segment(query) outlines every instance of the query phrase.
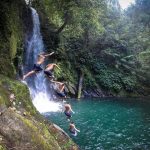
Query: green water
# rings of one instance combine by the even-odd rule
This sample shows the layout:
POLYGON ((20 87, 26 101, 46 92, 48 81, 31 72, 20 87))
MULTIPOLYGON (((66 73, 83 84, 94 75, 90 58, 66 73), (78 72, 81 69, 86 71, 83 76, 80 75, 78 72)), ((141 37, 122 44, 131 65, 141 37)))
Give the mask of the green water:
POLYGON ((81 131, 77 136, 78 137, 73 137, 68 131, 68 127, 69 123, 66 119, 65 115, 61 112, 49 113, 45 114, 46 117, 58 125, 67 132, 80 147, 83 150, 150 150, 150 102, 146 101, 137 100, 117 99, 119 100, 111 99, 106 100, 102 99, 96 100, 83 100, 78 102, 74 100, 71 100, 72 107, 75 112, 73 115, 72 119, 75 123, 77 128, 81 131))

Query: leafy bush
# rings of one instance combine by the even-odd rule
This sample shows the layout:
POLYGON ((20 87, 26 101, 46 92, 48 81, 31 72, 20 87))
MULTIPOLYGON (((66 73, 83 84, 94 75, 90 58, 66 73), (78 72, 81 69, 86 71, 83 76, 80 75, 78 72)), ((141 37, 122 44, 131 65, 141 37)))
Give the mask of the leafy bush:
POLYGON ((69 82, 70 81, 72 83, 77 83, 77 72, 75 72, 75 70, 73 66, 71 66, 70 62, 65 62, 67 63, 57 63, 61 69, 60 70, 58 69, 55 70, 55 78, 56 76, 57 80, 64 81, 68 81, 69 82))
POLYGON ((126 76, 128 77, 123 77, 122 80, 123 85, 125 90, 129 92, 132 92, 134 89, 136 85, 136 79, 134 77, 126 76))
POLYGON ((97 84, 94 78, 94 77, 89 70, 85 70, 85 73, 84 84, 86 88, 97 87, 97 84))
POLYGON ((96 64, 95 62, 93 66, 92 64, 92 68, 95 73, 100 73, 101 70, 106 70, 107 68, 107 67, 104 63, 100 62, 96 62, 96 64))
POLYGON ((121 90, 122 86, 121 80, 122 74, 118 72, 115 72, 116 70, 107 69, 105 70, 106 69, 102 70, 101 71, 100 75, 96 75, 95 77, 98 83, 103 87, 108 90, 112 90, 111 89, 115 91, 115 92, 119 92, 121 90))

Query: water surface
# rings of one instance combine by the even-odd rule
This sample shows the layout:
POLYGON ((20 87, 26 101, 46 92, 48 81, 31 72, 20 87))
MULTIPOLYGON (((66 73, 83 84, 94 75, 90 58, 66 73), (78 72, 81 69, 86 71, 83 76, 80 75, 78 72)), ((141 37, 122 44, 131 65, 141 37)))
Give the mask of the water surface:
POLYGON ((131 99, 99 99, 93 100, 87 99, 89 100, 80 100, 82 101, 71 100, 70 102, 75 113, 72 118, 75 123, 77 128, 79 128, 81 132, 79 133, 77 137, 73 137, 68 131, 68 127, 69 123, 66 119, 65 115, 61 112, 54 112, 56 113, 51 112, 44 114, 46 117, 58 125, 67 132, 80 147, 83 150, 150 150, 150 102, 141 100, 131 99))

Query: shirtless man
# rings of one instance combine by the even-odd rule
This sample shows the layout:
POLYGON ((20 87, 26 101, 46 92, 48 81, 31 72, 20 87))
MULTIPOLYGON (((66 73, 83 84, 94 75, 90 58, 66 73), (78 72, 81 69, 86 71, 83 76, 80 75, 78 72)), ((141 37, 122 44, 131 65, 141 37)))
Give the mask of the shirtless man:
POLYGON ((51 79, 52 78, 54 78, 53 74, 53 70, 55 69, 56 66, 59 70, 61 68, 57 67, 59 66, 53 63, 52 64, 48 64, 45 69, 44 71, 45 75, 51 79))
POLYGON ((59 96, 65 98, 66 98, 66 96, 64 92, 65 86, 65 84, 61 82, 56 81, 52 81, 51 79, 51 82, 58 84, 58 90, 56 91, 59 96))
POLYGON ((77 132, 80 132, 80 130, 76 129, 75 124, 74 126, 74 122, 71 122, 69 125, 69 131, 70 131, 72 135, 77 136, 77 132))
POLYGON ((72 109, 70 104, 68 103, 64 105, 65 109, 65 111, 64 112, 67 117, 68 120, 71 120, 69 119, 73 116, 71 116, 71 112, 74 113, 74 111, 72 109))
POLYGON ((23 80, 24 80, 29 76, 33 74, 37 73, 43 70, 41 67, 41 65, 44 61, 46 57, 50 56, 55 53, 53 52, 49 54, 46 54, 42 53, 38 55, 38 59, 36 63, 37 64, 34 64, 33 70, 32 70, 23 76, 23 80))

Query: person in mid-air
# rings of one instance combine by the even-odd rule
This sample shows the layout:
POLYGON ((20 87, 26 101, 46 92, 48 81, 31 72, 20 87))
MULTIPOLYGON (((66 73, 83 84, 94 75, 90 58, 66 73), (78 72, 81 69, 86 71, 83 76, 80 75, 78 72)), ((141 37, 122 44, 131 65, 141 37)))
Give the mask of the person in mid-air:
POLYGON ((66 98, 65 89, 65 84, 64 83, 52 80, 50 81, 53 83, 59 84, 58 85, 58 90, 56 90, 57 95, 63 98, 66 98))
POLYGON ((59 70, 60 69, 59 66, 54 63, 50 63, 52 64, 48 64, 45 69, 44 72, 46 76, 50 79, 54 78, 53 71, 55 68, 56 66, 59 70))
POLYGON ((70 121, 71 116, 72 118, 71 113, 75 113, 74 112, 71 107, 70 103, 66 103, 68 104, 64 104, 65 110, 64 112, 67 117, 67 119, 70 121))
POLYGON ((75 126, 74 122, 70 122, 69 126, 69 130, 70 132, 73 136, 77 136, 77 132, 80 132, 80 130, 78 130, 75 126))
POLYGON ((44 62, 46 57, 50 56, 55 53, 53 52, 49 54, 42 53, 38 55, 38 57, 37 61, 34 65, 33 70, 32 70, 23 76, 23 80, 25 80, 28 76, 32 76, 31 75, 39 72, 43 70, 41 66, 43 62, 44 62))

